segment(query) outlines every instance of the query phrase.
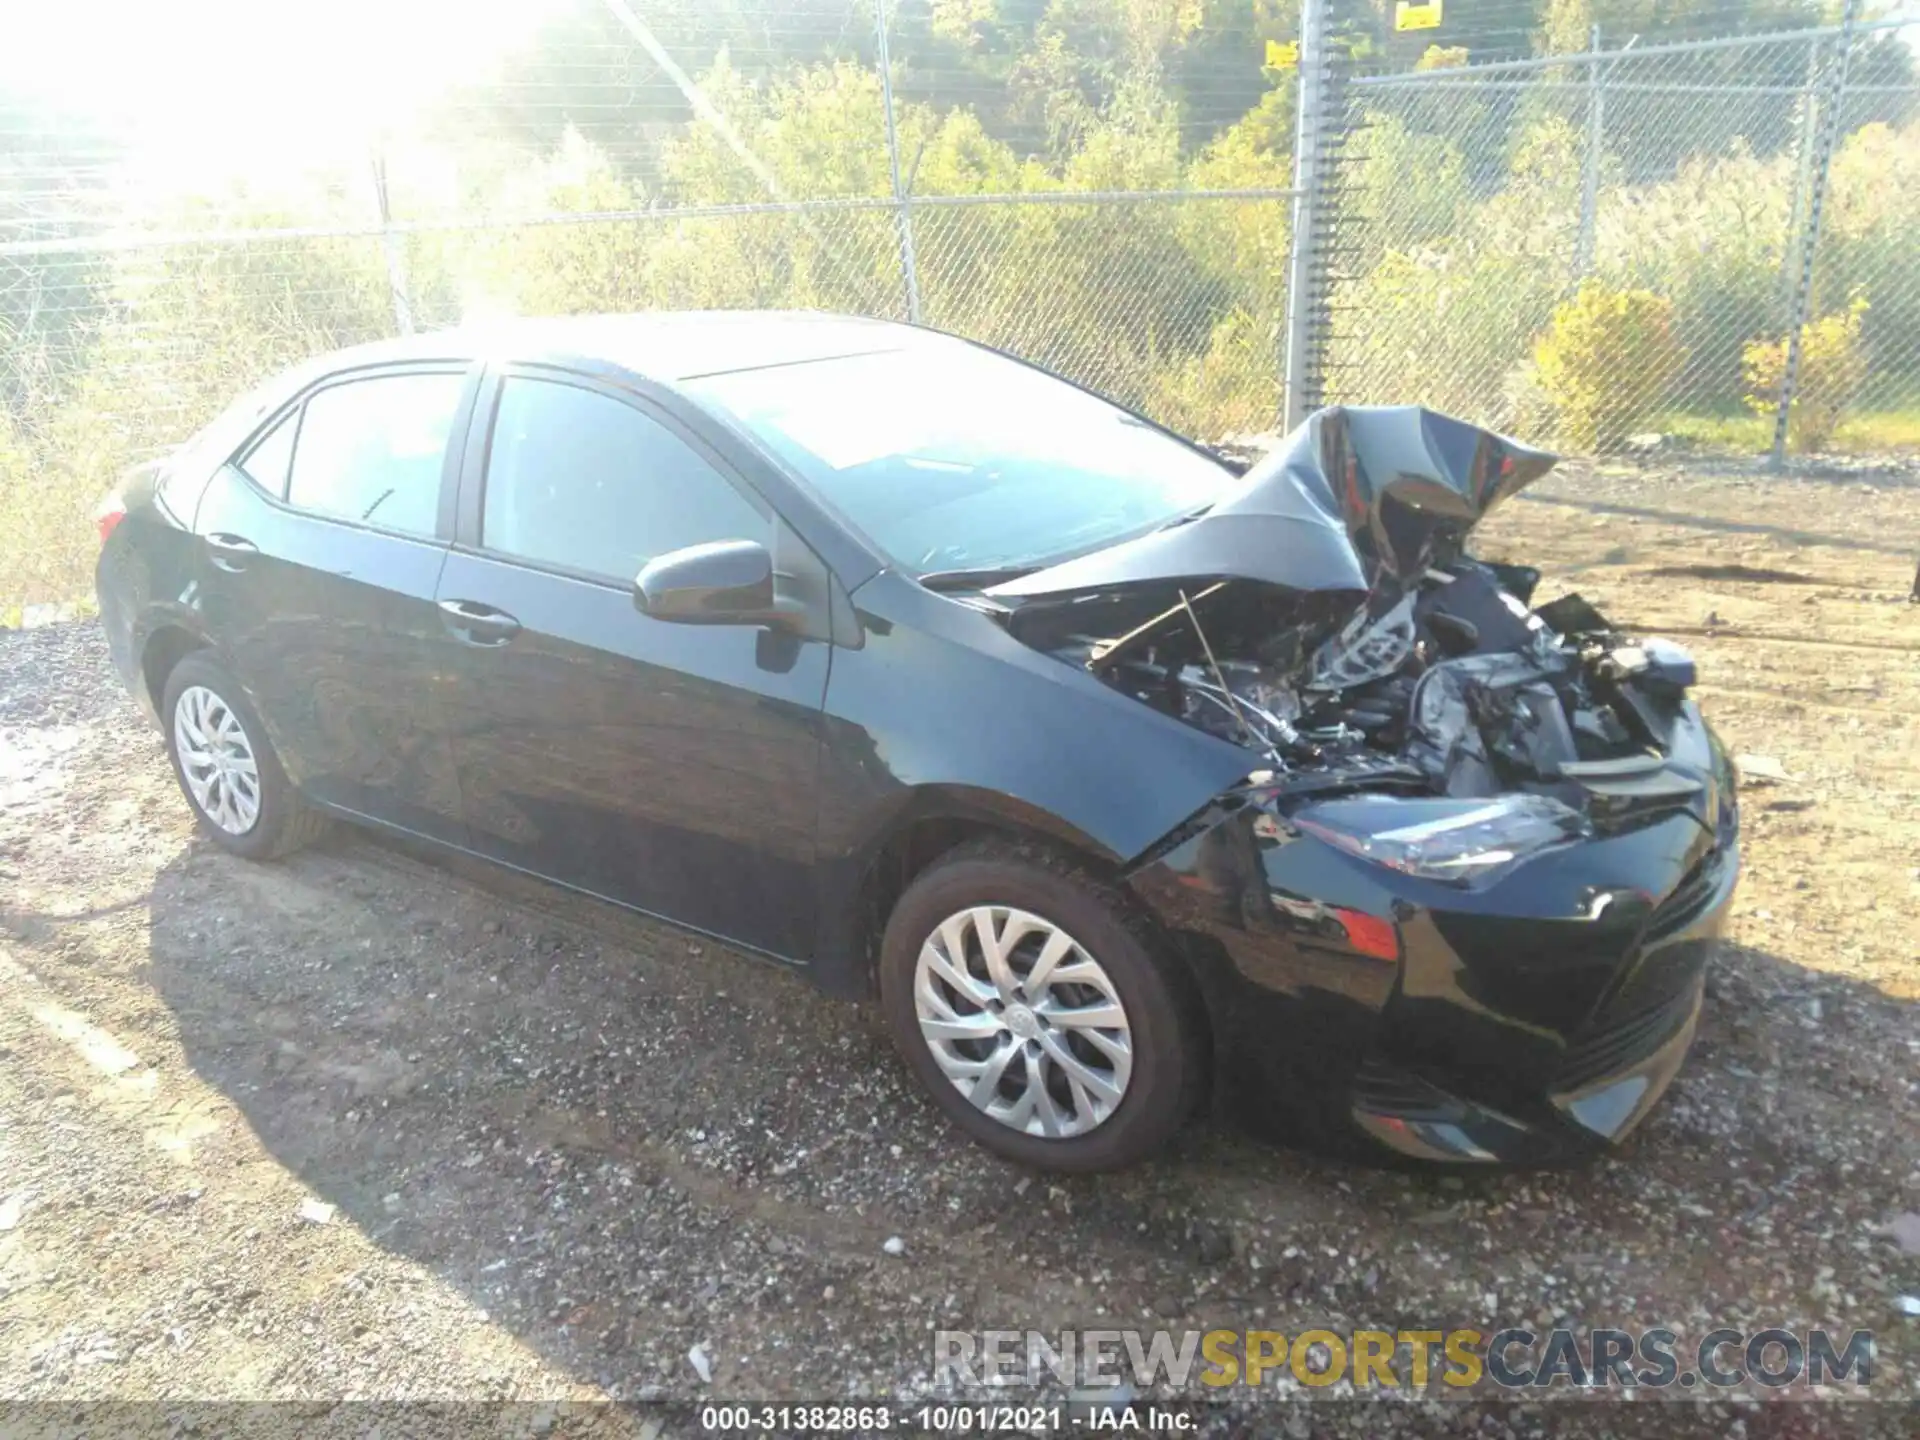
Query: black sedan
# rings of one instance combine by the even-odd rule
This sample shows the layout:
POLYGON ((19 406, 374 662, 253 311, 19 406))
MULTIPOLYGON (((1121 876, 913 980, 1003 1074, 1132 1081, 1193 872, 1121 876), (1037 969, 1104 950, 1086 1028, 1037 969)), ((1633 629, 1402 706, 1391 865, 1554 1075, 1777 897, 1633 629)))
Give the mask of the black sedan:
POLYGON ((1015 359, 922 328, 813 314, 702 314, 531 321, 406 339, 331 355, 259 388, 102 507, 98 595, 116 666, 164 732, 185 796, 214 842, 251 859, 284 855, 336 817, 386 827, 527 871, 754 951, 842 997, 877 997, 906 1060, 956 1124, 1003 1156, 1069 1171, 1125 1165, 1163 1144, 1209 1091, 1280 1137, 1389 1160, 1545 1163, 1585 1156, 1629 1131, 1681 1065, 1738 865, 1730 765, 1687 693, 1693 664, 1675 645, 1625 637, 1576 595, 1530 609, 1534 571, 1472 559, 1465 542, 1480 515, 1549 468, 1551 457, 1422 408, 1327 409, 1248 469, 1015 359))

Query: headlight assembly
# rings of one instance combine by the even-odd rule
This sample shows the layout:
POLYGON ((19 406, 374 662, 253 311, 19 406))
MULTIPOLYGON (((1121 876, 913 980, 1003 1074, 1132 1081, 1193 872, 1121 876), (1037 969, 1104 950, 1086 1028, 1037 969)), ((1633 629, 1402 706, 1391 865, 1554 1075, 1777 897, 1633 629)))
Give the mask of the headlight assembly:
POLYGON ((1489 883, 1532 856, 1592 833, 1583 816, 1556 800, 1538 795, 1509 795, 1490 800, 1356 798, 1315 804, 1291 816, 1292 825, 1337 847, 1391 869, 1425 879, 1466 886, 1489 883))

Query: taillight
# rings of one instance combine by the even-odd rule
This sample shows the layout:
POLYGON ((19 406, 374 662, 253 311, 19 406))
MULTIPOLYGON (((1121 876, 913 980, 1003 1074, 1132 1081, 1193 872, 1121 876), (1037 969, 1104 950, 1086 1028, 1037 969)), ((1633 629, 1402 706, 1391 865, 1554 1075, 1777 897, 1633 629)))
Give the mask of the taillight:
POLYGON ((93 512, 93 518, 103 545, 127 514, 126 507, 118 488, 107 493, 93 512))

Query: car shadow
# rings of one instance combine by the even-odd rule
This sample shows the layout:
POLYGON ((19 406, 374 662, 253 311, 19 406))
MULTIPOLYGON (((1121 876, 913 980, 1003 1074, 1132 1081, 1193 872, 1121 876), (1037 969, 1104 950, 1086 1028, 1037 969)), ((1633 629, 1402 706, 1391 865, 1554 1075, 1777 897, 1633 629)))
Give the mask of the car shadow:
MULTIPOLYGON (((1576 1233, 1584 1250, 1628 1252, 1651 1273, 1684 1275, 1715 1264, 1713 1230, 1649 1229, 1637 1208, 1648 1183, 1725 1210, 1721 1234, 1747 1212, 1746 1168, 1778 1151, 1769 1173, 1825 1173, 1810 1133, 1840 1113, 1891 1113, 1862 1088, 1898 1082, 1857 1050, 1860 1037, 1912 1027, 1912 1011, 1872 987, 1748 949, 1716 972, 1696 1051, 1670 1099, 1616 1162, 1550 1176, 1407 1177, 1271 1150, 1216 1122, 1198 1126, 1163 1159, 1116 1177, 1037 1178, 971 1147, 917 1095, 870 1009, 816 996, 802 979, 607 907, 472 864, 349 833, 275 866, 246 865, 197 842, 161 870, 151 892, 150 973, 194 1072, 228 1098, 271 1156, 378 1246, 422 1264, 557 1367, 630 1397, 882 1395, 927 1368, 929 1327, 1258 1324, 1260 1314, 1433 1314, 1441 1283, 1404 1258, 1406 1235, 1445 1241, 1425 1217, 1545 1195, 1551 1224, 1512 1220, 1501 1248, 1554 1265, 1576 1233), (700 1391, 685 1358, 694 1344, 755 1359, 700 1391), (1335 1246, 1288 1244, 1311 1233, 1340 1239, 1335 1246)), ((1800 1192, 1777 1188, 1768 1203, 1785 1231, 1800 1192)), ((1878 1154, 1889 1175, 1906 1173, 1892 1126, 1878 1154)))

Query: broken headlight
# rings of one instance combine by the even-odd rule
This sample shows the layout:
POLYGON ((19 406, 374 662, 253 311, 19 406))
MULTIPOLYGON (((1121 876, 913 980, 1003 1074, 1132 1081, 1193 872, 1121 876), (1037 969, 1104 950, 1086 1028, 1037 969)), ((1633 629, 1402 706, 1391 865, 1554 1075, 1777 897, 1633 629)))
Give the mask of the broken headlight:
POLYGON ((1292 815, 1292 825, 1333 845, 1386 867, 1422 878, 1460 885, 1486 884, 1534 855, 1591 834, 1584 816, 1552 798, 1534 795, 1511 795, 1489 800, 1364 797, 1315 804, 1292 815))

